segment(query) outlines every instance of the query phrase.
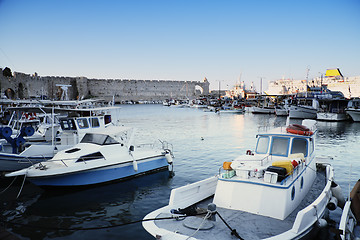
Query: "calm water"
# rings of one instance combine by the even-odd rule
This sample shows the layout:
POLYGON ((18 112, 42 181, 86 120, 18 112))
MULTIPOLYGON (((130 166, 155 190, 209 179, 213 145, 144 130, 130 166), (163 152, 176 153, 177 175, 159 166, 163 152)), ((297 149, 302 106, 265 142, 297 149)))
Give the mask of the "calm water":
MULTIPOLYGON (((22 179, 18 179, 16 184, 0 196, 3 217, 8 220, 12 220, 37 227, 8 227, 9 230, 23 239, 153 239, 142 227, 141 223, 124 226, 98 230, 76 231, 69 231, 65 229, 70 228, 110 226, 140 220, 148 213, 167 204, 171 189, 215 175, 224 161, 230 161, 238 155, 245 153, 247 149, 254 149, 257 133, 277 127, 285 126, 286 118, 269 115, 235 114, 225 114, 219 115, 195 109, 183 109, 164 107, 160 105, 122 105, 121 120, 125 126, 137 127, 137 143, 144 143, 158 139, 165 140, 173 144, 175 157, 174 162, 175 177, 169 178, 168 172, 161 172, 123 182, 114 183, 85 189, 67 190, 43 190, 27 182, 20 196, 16 201, 15 199, 21 184, 22 179), (51 227, 64 229, 52 231, 51 227)), ((357 160, 360 155, 359 139, 360 123, 345 122, 337 123, 318 122, 318 130, 316 148, 318 156, 329 156, 333 158, 331 162, 335 169, 335 176, 337 181, 343 189, 344 194, 348 194, 349 184, 351 188, 359 178, 360 161, 357 160)), ((336 210, 330 214, 332 219, 337 220, 342 212, 336 210)), ((1 181, 1 189, 7 186, 10 182, 6 179, 1 181)))

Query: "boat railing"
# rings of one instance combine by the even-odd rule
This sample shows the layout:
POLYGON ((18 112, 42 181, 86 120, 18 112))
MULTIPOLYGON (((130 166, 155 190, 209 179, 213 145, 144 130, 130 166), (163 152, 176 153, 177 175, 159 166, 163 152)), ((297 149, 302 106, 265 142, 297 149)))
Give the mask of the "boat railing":
POLYGON ((18 160, 17 162, 20 164, 26 164, 30 163, 32 165, 36 164, 37 163, 40 161, 37 160, 36 163, 33 162, 30 158, 33 157, 37 157, 37 159, 41 158, 44 159, 41 161, 45 161, 49 159, 49 157, 45 157, 44 155, 38 155, 34 156, 27 156, 23 158, 18 160))
POLYGON ((293 168, 293 169, 292 173, 288 173, 284 179, 280 182, 280 185, 286 185, 288 181, 291 181, 292 182, 299 174, 303 168, 304 166, 304 162, 301 162, 300 164, 293 168))
MULTIPOLYGON (((87 156, 84 156, 80 157, 70 158, 54 159, 50 159, 45 162, 61 162, 64 166, 68 167, 67 162, 77 160, 74 162, 79 163, 83 162, 85 164, 92 160, 107 160, 103 157, 87 156)), ((40 162, 39 165, 40 167, 45 165, 40 164, 44 162, 42 162, 40 162)))
POLYGON ((239 160, 241 163, 250 162, 258 163, 257 165, 263 166, 270 161, 272 161, 272 155, 267 155, 262 158, 260 159, 242 159, 244 160, 239 159, 239 160))

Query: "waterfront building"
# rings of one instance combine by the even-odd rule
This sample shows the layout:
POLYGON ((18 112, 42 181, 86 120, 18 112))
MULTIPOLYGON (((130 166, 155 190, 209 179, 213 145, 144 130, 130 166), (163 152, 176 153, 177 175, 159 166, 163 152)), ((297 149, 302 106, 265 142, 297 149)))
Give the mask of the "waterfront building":
POLYGON ((269 87, 266 93, 270 95, 287 94, 292 94, 300 92, 304 92, 307 90, 308 86, 313 87, 317 87, 326 86, 328 90, 335 91, 341 91, 346 98, 356 97, 360 97, 360 76, 348 77, 344 77, 338 68, 334 69, 327 69, 325 76, 320 76, 308 81, 305 80, 283 79, 272 81, 269 82, 269 87))

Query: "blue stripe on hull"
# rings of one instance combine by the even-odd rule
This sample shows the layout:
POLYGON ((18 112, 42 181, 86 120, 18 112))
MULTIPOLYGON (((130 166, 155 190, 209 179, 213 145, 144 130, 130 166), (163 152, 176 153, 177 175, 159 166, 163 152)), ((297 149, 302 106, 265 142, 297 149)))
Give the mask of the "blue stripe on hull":
POLYGON ((50 177, 32 178, 28 178, 28 180, 37 185, 44 186, 81 186, 102 183, 110 181, 117 180, 156 170, 168 166, 167 159, 163 157, 150 160, 144 161, 138 161, 138 171, 135 171, 132 164, 124 166, 126 164, 119 165, 112 168, 106 168, 85 171, 50 177))

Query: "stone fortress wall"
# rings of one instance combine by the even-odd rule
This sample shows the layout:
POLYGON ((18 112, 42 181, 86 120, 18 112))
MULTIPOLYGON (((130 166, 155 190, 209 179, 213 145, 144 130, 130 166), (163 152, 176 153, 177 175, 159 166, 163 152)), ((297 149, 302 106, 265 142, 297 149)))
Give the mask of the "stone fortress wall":
POLYGON ((155 101, 173 98, 178 99, 195 98, 201 95, 209 95, 209 82, 205 79, 202 81, 183 81, 161 80, 136 80, 114 79, 89 79, 85 77, 57 77, 51 76, 41 77, 36 74, 31 75, 17 72, 14 72, 12 77, 7 77, 3 76, 1 67, 0 82, 1 96, 5 93, 15 99, 21 99, 34 97, 38 97, 44 95, 51 99, 60 99, 63 93, 63 91, 59 85, 72 85, 67 89, 68 99, 89 98, 102 98, 106 100, 111 100, 115 95, 115 101, 118 102, 128 100, 138 101, 140 100, 155 101))

